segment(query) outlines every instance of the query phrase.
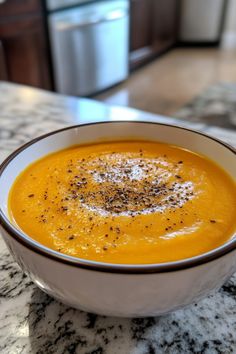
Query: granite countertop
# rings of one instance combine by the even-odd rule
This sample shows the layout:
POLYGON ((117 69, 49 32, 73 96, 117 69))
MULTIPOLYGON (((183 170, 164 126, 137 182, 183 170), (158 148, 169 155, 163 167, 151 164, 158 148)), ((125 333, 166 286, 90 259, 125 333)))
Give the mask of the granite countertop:
MULTIPOLYGON (((74 354, 111 354, 202 353, 212 354, 217 353, 236 353, 236 279, 235 275, 217 292, 201 301, 186 308, 164 316, 154 318, 132 319, 104 317, 72 309, 62 304, 40 291, 20 269, 9 254, 0 237, 0 354, 74 354)), ((177 124, 198 129, 206 132, 232 144, 236 146, 236 132, 206 125, 201 123, 193 124, 183 121, 142 112, 132 109, 117 107, 110 107, 92 100, 72 98, 22 86, 5 83, 0 83, 0 161, 21 144, 43 133, 63 127, 69 124, 76 124, 99 120, 119 120, 128 119, 151 120, 177 124)))

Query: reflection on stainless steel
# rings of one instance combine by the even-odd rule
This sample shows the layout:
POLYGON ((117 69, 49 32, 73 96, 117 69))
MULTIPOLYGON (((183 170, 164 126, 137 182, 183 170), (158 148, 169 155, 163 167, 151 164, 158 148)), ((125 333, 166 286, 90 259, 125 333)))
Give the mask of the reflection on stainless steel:
POLYGON ((88 21, 76 23, 64 22, 59 22, 57 26, 57 30, 61 31, 72 30, 80 29, 88 26, 100 24, 104 22, 107 22, 116 20, 121 19, 126 16, 128 15, 127 11, 125 11, 118 9, 118 10, 111 12, 106 15, 105 16, 96 18, 96 17, 93 18, 88 21))
POLYGON ((84 96, 92 94, 109 87, 125 79, 128 75, 128 44, 129 22, 129 4, 127 0, 113 0, 109 1, 104 1, 70 9, 56 12, 49 15, 49 25, 52 49, 52 53, 55 81, 57 91, 63 93, 84 96))
POLYGON ((56 10, 74 5, 82 4, 91 2, 93 0, 46 0, 47 8, 49 11, 56 10))

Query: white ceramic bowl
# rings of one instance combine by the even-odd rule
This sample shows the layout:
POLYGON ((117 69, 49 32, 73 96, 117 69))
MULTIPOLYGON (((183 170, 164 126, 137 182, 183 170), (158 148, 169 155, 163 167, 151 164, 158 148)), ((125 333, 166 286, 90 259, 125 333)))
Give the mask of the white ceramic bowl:
POLYGON ((0 216, 1 232, 8 247, 15 259, 21 267, 41 289, 62 302, 76 308, 104 315, 135 317, 160 315, 196 301, 207 294, 212 290, 219 288, 236 269, 236 238, 220 247, 202 255, 180 261, 160 264, 136 265, 109 264, 70 257, 47 248, 35 241, 11 224, 8 216, 7 205, 9 190, 16 177, 28 164, 49 153, 76 144, 112 140, 134 138, 165 142, 181 146, 209 157, 221 165, 235 180, 236 176, 236 154, 234 149, 220 141, 201 133, 178 127, 148 122, 108 122, 69 127, 40 137, 21 147, 7 158, 0 167, 0 216))

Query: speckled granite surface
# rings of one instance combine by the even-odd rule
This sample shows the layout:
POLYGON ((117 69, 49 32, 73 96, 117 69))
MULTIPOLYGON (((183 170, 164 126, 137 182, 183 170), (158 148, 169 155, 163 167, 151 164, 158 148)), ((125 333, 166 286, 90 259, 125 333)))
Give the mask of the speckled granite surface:
POLYGON ((224 128, 236 130, 236 83, 218 83, 208 88, 192 101, 181 109, 176 115, 176 117, 184 119, 191 120, 191 122, 202 122, 208 125, 213 125, 224 128))
MULTIPOLYGON (((236 353, 236 276, 234 276, 216 293, 203 300, 184 309, 159 318, 131 319, 108 318, 94 315, 75 310, 57 302, 39 290, 21 271, 9 254, 0 237, 0 354, 74 354, 117 354, 204 353, 208 354, 221 353, 236 353)), ((75 124, 93 120, 118 119, 134 119, 164 121, 192 127, 188 122, 179 121, 123 108, 109 107, 102 104, 83 99, 69 98, 10 84, 0 83, 0 156, 1 160, 17 147, 32 138, 45 132, 71 124, 75 124)), ((199 123, 192 126, 236 145, 236 132, 199 123)))

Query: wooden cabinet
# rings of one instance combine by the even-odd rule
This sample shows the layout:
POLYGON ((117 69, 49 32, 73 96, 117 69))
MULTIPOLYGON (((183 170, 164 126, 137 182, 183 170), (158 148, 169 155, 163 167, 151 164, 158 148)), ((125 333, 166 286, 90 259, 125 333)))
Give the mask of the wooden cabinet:
POLYGON ((28 13, 34 13, 42 11, 42 2, 39 0, 5 0, 1 1, 0 2, 0 17, 16 16, 28 13))
POLYGON ((150 25, 152 21, 152 0, 131 0, 130 17, 130 44, 131 52, 147 47, 151 46, 152 42, 152 29, 150 25))
POLYGON ((18 1, 20 0, 10 0, 0 5, 0 79, 47 89, 51 89, 51 82, 49 66, 47 42, 43 16, 41 12, 41 2, 34 0, 18 1), (25 5, 24 9, 25 13, 23 15, 23 2, 25 5), (4 8, 6 12, 8 16, 4 16, 4 8), (12 15, 15 10, 15 16, 12 15))
POLYGON ((176 42, 179 8, 179 0, 131 0, 130 17, 130 61, 131 69, 136 68, 169 48, 176 42))
POLYGON ((154 15, 153 24, 153 42, 154 46, 166 47, 176 42, 178 27, 177 29, 178 21, 178 0, 154 0, 153 5, 154 10, 153 11, 154 15))

